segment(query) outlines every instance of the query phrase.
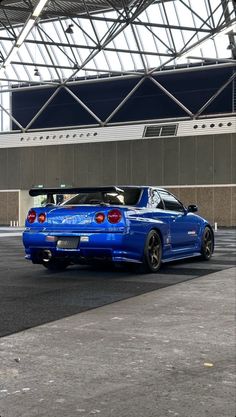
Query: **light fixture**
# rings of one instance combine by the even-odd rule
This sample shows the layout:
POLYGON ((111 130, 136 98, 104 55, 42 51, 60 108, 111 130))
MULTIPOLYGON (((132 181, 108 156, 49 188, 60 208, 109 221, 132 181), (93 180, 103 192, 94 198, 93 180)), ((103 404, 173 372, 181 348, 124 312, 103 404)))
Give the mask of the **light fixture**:
POLYGON ((46 4, 49 0, 39 0, 39 1, 34 10, 32 14, 33 17, 39 17, 39 16, 41 13, 46 4))
POLYGON ((73 34, 74 33, 73 29, 72 29, 74 25, 72 24, 70 24, 65 31, 65 33, 69 34, 73 34))
POLYGON ((21 46, 27 36, 34 25, 35 23, 35 19, 30 18, 27 22, 25 26, 23 28, 21 32, 16 41, 16 46, 19 47, 21 46))
MULTIPOLYGON (((218 33, 222 35, 225 34, 229 34, 231 32, 235 32, 236 30, 236 24, 235 22, 230 25, 226 27, 222 30, 218 33)), ((216 36, 218 34, 217 32, 216 36)))
POLYGON ((40 74, 38 68, 35 68, 34 71, 34 76, 39 77, 40 77, 40 74))
POLYGON ((228 46, 227 45, 227 50, 233 50, 236 46, 233 42, 230 42, 228 46))
POLYGON ((19 47, 20 47, 31 30, 32 29, 46 4, 49 0, 39 0, 39 1, 34 10, 31 16, 26 23, 21 32, 19 36, 16 41, 16 46, 19 47))
POLYGON ((218 36, 224 35, 236 30, 236 24, 234 21, 232 24, 226 27, 218 32, 216 32, 210 37, 208 37, 199 42, 197 45, 194 45, 191 47, 189 49, 178 56, 177 59, 181 59, 185 57, 188 58, 189 58, 189 53, 193 53, 195 51, 199 48, 200 48, 210 39, 212 40, 218 36))
MULTIPOLYGON (((3 71, 4 71, 6 66, 10 64, 13 59, 13 57, 17 52, 18 48, 20 47, 31 30, 37 21, 42 11, 46 4, 49 0, 39 0, 32 14, 21 31, 16 41, 14 46, 12 47, 5 60, 0 66, 0 76, 3 71)), ((37 71, 35 71, 35 76, 41 76, 36 68, 37 71)))

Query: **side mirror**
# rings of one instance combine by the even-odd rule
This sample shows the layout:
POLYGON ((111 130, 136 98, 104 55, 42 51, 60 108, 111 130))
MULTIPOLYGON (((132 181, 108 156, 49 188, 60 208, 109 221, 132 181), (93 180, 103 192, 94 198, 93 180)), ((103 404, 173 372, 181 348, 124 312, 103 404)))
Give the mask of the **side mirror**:
POLYGON ((192 204, 188 206, 187 211, 188 212, 194 213, 198 211, 198 206, 194 204, 192 204))

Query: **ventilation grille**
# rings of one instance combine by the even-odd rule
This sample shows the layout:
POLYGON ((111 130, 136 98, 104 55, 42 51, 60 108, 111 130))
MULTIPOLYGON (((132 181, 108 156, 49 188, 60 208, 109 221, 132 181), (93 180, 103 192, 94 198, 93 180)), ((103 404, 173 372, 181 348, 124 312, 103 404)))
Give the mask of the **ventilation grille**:
POLYGON ((144 128, 144 132, 143 137, 151 137, 176 136, 177 132, 178 126, 177 124, 171 124, 169 125, 157 125, 147 126, 144 128))

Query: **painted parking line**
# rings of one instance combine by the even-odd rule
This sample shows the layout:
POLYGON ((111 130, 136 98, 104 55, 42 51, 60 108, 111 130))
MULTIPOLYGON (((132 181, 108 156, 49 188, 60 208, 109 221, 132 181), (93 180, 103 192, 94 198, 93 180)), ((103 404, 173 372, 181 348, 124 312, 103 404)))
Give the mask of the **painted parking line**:
POLYGON ((0 238, 3 237, 17 237, 22 236, 22 232, 12 232, 14 233, 9 232, 7 233, 0 233, 0 238))

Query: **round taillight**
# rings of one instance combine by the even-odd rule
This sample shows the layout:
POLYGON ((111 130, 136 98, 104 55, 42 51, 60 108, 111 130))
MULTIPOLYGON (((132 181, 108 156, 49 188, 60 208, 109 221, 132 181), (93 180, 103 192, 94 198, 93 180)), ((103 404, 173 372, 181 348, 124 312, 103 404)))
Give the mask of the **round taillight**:
POLYGON ((101 212, 97 213, 96 213, 95 217, 95 221, 98 223, 100 223, 104 222, 105 218, 105 214, 103 213, 99 213, 101 212))
POLYGON ((121 219, 122 217, 121 211, 117 209, 113 209, 108 212, 108 221, 113 224, 114 224, 118 223, 121 219))
POLYGON ((27 221, 32 224, 36 219, 36 214, 35 210, 30 210, 27 216, 27 221))
POLYGON ((40 213, 38 217, 39 224, 40 223, 44 223, 46 219, 46 214, 44 213, 40 213))

